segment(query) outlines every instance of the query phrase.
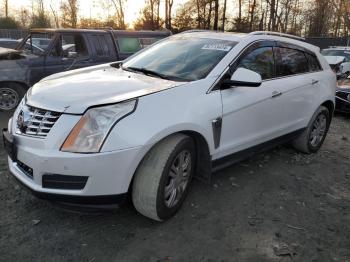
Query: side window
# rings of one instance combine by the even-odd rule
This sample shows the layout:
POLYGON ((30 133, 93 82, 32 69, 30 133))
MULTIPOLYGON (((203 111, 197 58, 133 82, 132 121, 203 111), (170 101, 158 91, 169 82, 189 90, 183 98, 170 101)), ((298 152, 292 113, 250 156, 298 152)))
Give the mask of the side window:
POLYGON ((110 56, 109 47, 108 45, 110 41, 107 41, 111 39, 110 38, 106 38, 106 35, 101 35, 96 34, 98 35, 91 35, 90 38, 92 43, 93 49, 94 49, 97 56, 102 57, 106 57, 110 56))
POLYGON ((280 57, 280 64, 278 67, 278 76, 285 76, 304 73, 308 72, 309 70, 308 62, 304 53, 304 52, 295 49, 285 48, 277 48, 279 49, 280 57))
POLYGON ((144 48, 150 45, 151 45, 159 40, 160 39, 154 38, 139 38, 141 44, 141 48, 144 48))
POLYGON ((240 61, 237 67, 242 67, 251 70, 260 74, 263 80, 265 79, 269 79, 274 78, 274 63, 273 48, 271 47, 262 47, 254 50, 243 57, 240 61))
POLYGON ((118 42, 119 48, 121 53, 134 53, 140 50, 141 49, 141 45, 139 39, 137 38, 125 37, 121 37, 123 38, 118 38, 118 42))
POLYGON ((306 57, 308 61, 309 69, 310 72, 316 72, 322 70, 322 69, 316 56, 314 55, 308 54, 310 53, 305 53, 306 57))
POLYGON ((56 43, 51 52, 50 56, 68 57, 70 52, 76 52, 78 57, 83 57, 88 55, 86 44, 84 37, 80 34, 62 34, 59 39, 56 43))

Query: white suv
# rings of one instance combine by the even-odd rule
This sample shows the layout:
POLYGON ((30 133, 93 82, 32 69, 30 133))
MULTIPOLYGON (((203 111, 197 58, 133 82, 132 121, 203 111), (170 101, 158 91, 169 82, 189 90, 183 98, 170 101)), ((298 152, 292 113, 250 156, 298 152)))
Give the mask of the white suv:
POLYGON ((56 74, 42 80, 31 88, 9 122, 8 129, 3 131, 5 147, 9 155, 8 162, 10 170, 14 177, 40 197, 65 202, 93 205, 118 203, 130 192, 135 208, 146 217, 161 221, 173 216, 184 200, 193 176, 209 180, 212 172, 251 154, 279 143, 293 141, 295 148, 306 153, 316 152, 323 143, 330 124, 333 111, 336 77, 316 47, 301 41, 295 37, 266 32, 240 34, 191 31, 172 36, 155 44, 124 61, 56 74))

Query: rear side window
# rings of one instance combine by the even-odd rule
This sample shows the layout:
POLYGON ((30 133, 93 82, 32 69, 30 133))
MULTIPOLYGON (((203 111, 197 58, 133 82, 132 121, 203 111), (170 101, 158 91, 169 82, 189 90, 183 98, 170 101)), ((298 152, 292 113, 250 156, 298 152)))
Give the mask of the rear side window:
POLYGON ((314 55, 308 54, 310 53, 305 53, 306 57, 308 61, 309 69, 310 72, 314 72, 321 71, 322 69, 318 60, 316 56, 314 55))
POLYGON ((144 48, 148 46, 153 44, 154 43, 160 39, 154 38, 139 38, 141 44, 141 48, 144 48))
POLYGON ((91 35, 90 38, 92 42, 93 47, 97 56, 103 57, 107 57, 110 56, 109 47, 108 43, 109 44, 111 44, 110 37, 106 35, 102 35, 91 35))
POLYGON ((249 53, 243 57, 240 61, 237 68, 242 67, 251 70, 260 74, 263 80, 268 79, 270 79, 274 77, 274 60, 273 51, 272 47, 262 47, 254 50, 249 53))
POLYGON ((139 39, 137 38, 130 38, 126 37, 124 38, 119 38, 118 41, 119 48, 121 53, 135 53, 141 49, 141 45, 139 39))
POLYGON ((280 76, 285 76, 298 74, 305 73, 309 71, 309 67, 308 62, 304 53, 304 52, 299 50, 287 48, 277 48, 279 49, 280 59, 280 65, 276 68, 278 68, 277 72, 279 77, 280 76))

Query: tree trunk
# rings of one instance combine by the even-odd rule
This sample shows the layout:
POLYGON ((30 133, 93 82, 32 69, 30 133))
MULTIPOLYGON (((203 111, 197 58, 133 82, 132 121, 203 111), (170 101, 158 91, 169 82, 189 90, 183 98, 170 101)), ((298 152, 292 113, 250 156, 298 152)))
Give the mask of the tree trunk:
POLYGON ((237 31, 241 31, 242 14, 242 0, 239 0, 239 10, 238 19, 237 23, 236 28, 237 31))
POLYGON ((226 14, 227 0, 224 0, 223 14, 222 21, 222 31, 225 31, 226 14))
POLYGON ((210 29, 211 27, 211 20, 212 6, 212 1, 210 1, 209 4, 209 8, 208 19, 208 23, 207 21, 208 28, 206 29, 210 29))
POLYGON ((219 0, 214 0, 215 5, 214 18, 214 28, 212 29, 217 30, 218 30, 218 26, 219 14, 219 0))
POLYGON ((255 10, 256 4, 256 0, 253 0, 253 1, 250 12, 250 20, 249 31, 251 32, 253 30, 253 26, 255 10))

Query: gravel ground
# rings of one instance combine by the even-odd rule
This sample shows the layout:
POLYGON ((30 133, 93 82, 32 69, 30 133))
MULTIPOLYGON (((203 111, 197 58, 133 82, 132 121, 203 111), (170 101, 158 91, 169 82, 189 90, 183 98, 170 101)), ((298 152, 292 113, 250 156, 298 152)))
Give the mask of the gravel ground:
MULTIPOLYGON (((57 205, 37 199, 14 182, 7 170, 5 154, 1 143, 0 153, 0 261, 177 261, 350 261, 350 116, 337 116, 333 122, 328 136, 323 147, 318 154, 310 155, 299 154, 287 146, 280 147, 266 153, 257 155, 252 158, 216 173, 211 185, 194 181, 187 199, 179 213, 172 219, 164 223, 154 222, 137 214, 130 203, 117 210, 100 212, 80 212, 66 209, 57 205)), ((4 113, 0 111, 0 126, 4 128, 7 117, 4 113)))

